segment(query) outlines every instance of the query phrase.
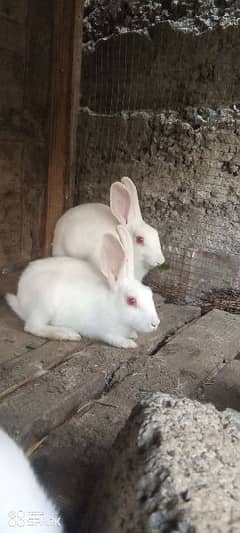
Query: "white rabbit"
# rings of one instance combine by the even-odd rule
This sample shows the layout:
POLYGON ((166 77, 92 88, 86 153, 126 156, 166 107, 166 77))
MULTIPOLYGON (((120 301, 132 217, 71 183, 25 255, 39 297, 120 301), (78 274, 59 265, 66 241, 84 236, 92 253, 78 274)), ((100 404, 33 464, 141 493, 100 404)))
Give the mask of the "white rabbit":
POLYGON ((135 338, 137 332, 150 332, 156 329, 160 323, 154 304, 151 289, 134 278, 133 249, 132 240, 126 227, 121 225, 117 229, 121 242, 111 234, 105 234, 103 238, 100 256, 100 269, 86 261, 68 257, 53 257, 33 261, 25 270, 19 280, 17 296, 10 294, 6 295, 7 302, 20 318, 25 321, 25 331, 43 337, 77 341, 81 339, 80 334, 103 341, 114 346, 123 348, 136 347, 136 343, 129 338, 133 330, 135 338))
POLYGON ((0 429, 0 474, 1 478, 0 485, 0 533, 11 533, 20 531, 23 533, 63 533, 63 528, 58 510, 46 494, 44 490, 39 483, 31 466, 29 461, 22 450, 6 432, 0 429))
POLYGON ((124 177, 121 181, 113 183, 110 190, 110 207, 99 203, 85 204, 69 209, 58 221, 55 228, 52 252, 52 256, 68 256, 91 260, 94 263, 99 267, 100 253, 100 248, 103 235, 107 232, 116 235, 116 228, 118 224, 126 224, 134 242, 134 267, 136 279, 142 280, 149 270, 161 264, 165 261, 161 248, 158 232, 144 221, 141 214, 138 197, 137 190, 133 182, 128 177, 124 177))

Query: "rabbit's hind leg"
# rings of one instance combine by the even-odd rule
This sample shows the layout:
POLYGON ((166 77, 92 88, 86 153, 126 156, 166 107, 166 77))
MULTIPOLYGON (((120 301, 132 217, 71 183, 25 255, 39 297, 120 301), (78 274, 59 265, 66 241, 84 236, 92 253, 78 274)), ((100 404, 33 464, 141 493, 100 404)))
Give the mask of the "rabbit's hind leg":
POLYGON ((40 313, 35 311, 28 319, 25 323, 24 331, 29 333, 33 335, 45 338, 57 340, 72 341, 81 341, 81 336, 77 332, 72 329, 67 327, 57 326, 50 325, 46 323, 46 317, 43 318, 40 313))

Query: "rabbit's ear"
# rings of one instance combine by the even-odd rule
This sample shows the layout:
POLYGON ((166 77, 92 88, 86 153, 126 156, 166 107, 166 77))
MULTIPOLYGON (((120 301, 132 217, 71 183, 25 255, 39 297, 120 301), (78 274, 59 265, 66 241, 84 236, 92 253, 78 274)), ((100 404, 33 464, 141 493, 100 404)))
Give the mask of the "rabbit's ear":
POLYGON ((131 217, 135 220, 142 220, 142 216, 138 197, 137 189, 135 185, 132 180, 128 177, 124 177, 120 180, 125 187, 129 193, 131 200, 131 206, 130 213, 131 217))
POLYGON ((116 182, 111 185, 110 192, 110 207, 113 214, 117 219, 120 224, 127 224, 130 210, 131 200, 129 192, 124 185, 119 182, 116 182))
POLYGON ((103 238, 100 255, 100 267, 101 271, 106 278, 112 288, 115 288, 118 283, 123 272, 124 267, 125 263, 125 255, 124 250, 117 238, 110 234, 104 234, 103 238))
POLYGON ((119 235, 125 254, 124 270, 126 278, 134 278, 134 255, 132 238, 126 226, 120 225, 117 227, 117 231, 119 235))

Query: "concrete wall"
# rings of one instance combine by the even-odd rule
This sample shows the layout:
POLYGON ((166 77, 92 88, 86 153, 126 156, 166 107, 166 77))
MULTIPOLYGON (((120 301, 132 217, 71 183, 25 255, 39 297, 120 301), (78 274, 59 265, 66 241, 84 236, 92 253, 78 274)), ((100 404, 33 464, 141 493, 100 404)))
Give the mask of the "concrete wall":
POLYGON ((133 533, 137 532, 146 533, 208 533, 212 531, 220 533, 238 533, 240 526, 238 500, 238 494, 240 489, 239 472, 239 413, 228 408, 221 414, 211 405, 203 405, 185 398, 156 393, 146 398, 134 408, 125 426, 120 432, 106 461, 105 469, 97 481, 92 494, 85 529, 88 533, 133 533))
POLYGON ((240 12, 235 2, 184 2, 185 9, 177 2, 129 2, 114 4, 110 2, 86 2, 84 25, 84 46, 81 107, 79 121, 79 158, 76 203, 91 200, 108 200, 109 184, 123 175, 131 175, 139 190, 144 217, 158 229, 167 255, 171 260, 172 271, 161 276, 157 273, 151 277, 152 283, 168 297, 191 301, 208 298, 211 290, 232 289, 238 293, 240 286, 239 265, 240 241, 240 184, 239 180, 240 158, 240 115, 239 92, 240 52, 240 12))

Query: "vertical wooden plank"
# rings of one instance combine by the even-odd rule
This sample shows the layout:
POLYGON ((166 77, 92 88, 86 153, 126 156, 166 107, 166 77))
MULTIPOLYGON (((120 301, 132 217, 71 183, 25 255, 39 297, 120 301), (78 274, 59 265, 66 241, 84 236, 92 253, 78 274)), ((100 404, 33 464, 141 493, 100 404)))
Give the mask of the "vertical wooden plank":
POLYGON ((23 261, 43 256, 43 249, 45 241, 45 225, 47 186, 48 163, 48 154, 49 150, 48 142, 49 106, 50 79, 52 59, 52 44, 55 0, 28 0, 26 38, 24 96, 24 114, 22 119, 23 125, 28 136, 23 147, 23 164, 21 201, 22 205, 21 246, 21 256, 23 261))
POLYGON ((80 100, 80 86, 81 72, 82 50, 82 27, 84 4, 84 0, 79 0, 76 2, 75 13, 75 20, 73 36, 73 61, 71 90, 70 115, 69 129, 70 135, 69 150, 68 173, 66 178, 65 197, 65 209, 72 207, 75 193, 75 184, 77 160, 77 132, 79 116, 80 100))
POLYGON ((83 0, 55 0, 55 9, 53 39, 52 72, 50 96, 49 141, 48 183, 44 254, 48 256, 51 252, 51 246, 54 228, 57 220, 61 215, 66 204, 71 206, 76 162, 76 135, 79 104, 81 56, 81 33, 83 6, 83 0))

